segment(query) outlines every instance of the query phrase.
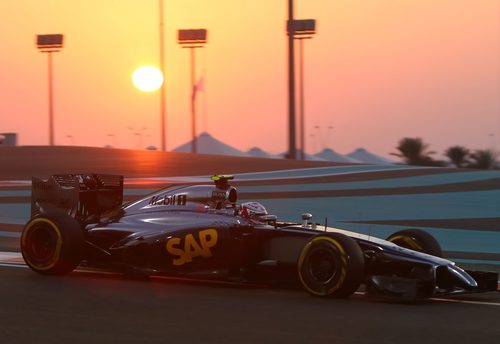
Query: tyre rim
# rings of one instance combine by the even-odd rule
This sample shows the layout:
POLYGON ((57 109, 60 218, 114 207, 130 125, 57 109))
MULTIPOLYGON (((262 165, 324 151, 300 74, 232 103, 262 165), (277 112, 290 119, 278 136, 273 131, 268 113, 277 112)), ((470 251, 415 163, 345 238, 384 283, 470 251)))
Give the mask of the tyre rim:
POLYGON ((26 242, 27 246, 26 248, 31 261, 36 264, 42 266, 52 262, 55 255, 56 254, 58 238, 57 235, 51 227, 45 224, 40 224, 34 226, 29 232, 26 242))
POLYGON ((335 277, 337 268, 336 257, 332 251, 323 249, 319 249, 312 252, 308 260, 308 268, 310 276, 318 283, 324 285, 330 283, 335 277))
POLYGON ((423 252, 423 248, 422 247, 417 241, 415 238, 407 236, 398 236, 394 238, 389 240, 391 242, 401 247, 421 252, 423 252))

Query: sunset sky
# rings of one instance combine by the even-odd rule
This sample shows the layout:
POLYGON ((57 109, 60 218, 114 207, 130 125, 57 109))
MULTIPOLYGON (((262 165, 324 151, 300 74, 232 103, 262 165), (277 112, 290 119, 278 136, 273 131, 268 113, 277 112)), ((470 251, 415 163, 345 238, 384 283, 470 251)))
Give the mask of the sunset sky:
MULTIPOLYGON (((295 0, 295 19, 316 19, 318 31, 314 38, 305 42, 305 71, 307 152, 315 153, 326 145, 345 155, 360 146, 383 156, 390 156, 401 137, 421 137, 439 154, 452 145, 460 144, 472 149, 498 148, 500 141, 500 0, 295 0)), ((54 56, 55 144, 97 146, 109 144, 121 148, 138 148, 142 134, 142 145, 160 146, 160 97, 158 92, 144 93, 135 88, 131 80, 133 71, 143 65, 159 66, 158 0, 0 0, 0 132, 18 132, 20 145, 44 145, 48 142, 47 57, 35 48, 35 34, 63 33, 66 46, 54 56)), ((204 92, 198 96, 198 132, 207 131, 217 138, 241 150, 257 146, 277 154, 287 149, 287 42, 285 32, 287 0, 164 0, 167 121, 167 147, 170 151, 190 139, 190 82, 189 51, 177 45, 176 34, 178 29, 203 28, 208 29, 208 44, 197 52, 197 71, 199 78, 204 73, 204 92)))

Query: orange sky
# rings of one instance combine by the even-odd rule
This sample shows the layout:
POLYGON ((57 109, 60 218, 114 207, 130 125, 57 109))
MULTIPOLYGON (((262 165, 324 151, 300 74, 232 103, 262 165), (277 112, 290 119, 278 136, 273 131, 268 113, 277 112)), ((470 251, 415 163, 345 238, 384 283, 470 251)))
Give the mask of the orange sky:
MULTIPOLYGON (((500 52, 500 1, 494 0, 295 0, 296 18, 317 18, 318 35, 305 42, 306 131, 308 151, 315 152, 327 145, 341 153, 348 153, 359 146, 388 157, 401 137, 421 137, 440 153, 450 145, 461 144, 473 149, 488 148, 500 141, 500 52)), ((160 145, 159 93, 141 93, 132 85, 131 76, 135 68, 144 64, 159 65, 157 0, 0 0, 0 132, 19 132, 21 145, 48 144, 47 83, 47 57, 37 51, 34 44, 35 34, 60 33, 65 34, 65 48, 54 57, 56 144, 71 144, 70 134, 77 145, 101 146, 109 144, 125 148, 137 148, 140 142, 135 132, 143 134, 143 145, 160 145)), ((257 146, 275 153, 287 149, 287 43, 284 29, 287 9, 285 0, 165 0, 167 91, 167 147, 173 149, 190 139, 190 79, 188 50, 178 47, 175 30, 183 28, 205 28, 209 30, 209 42, 205 48, 197 50, 198 75, 205 71, 205 92, 198 97, 198 128, 242 150, 257 146)))

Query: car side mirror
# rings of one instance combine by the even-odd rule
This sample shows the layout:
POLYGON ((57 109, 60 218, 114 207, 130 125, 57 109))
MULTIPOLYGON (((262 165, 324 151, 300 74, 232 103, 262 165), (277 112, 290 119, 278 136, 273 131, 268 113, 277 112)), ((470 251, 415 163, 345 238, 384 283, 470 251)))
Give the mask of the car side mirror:
POLYGON ((301 216, 303 221, 302 223, 302 227, 307 227, 308 225, 309 220, 312 219, 313 215, 310 213, 303 213, 301 216))

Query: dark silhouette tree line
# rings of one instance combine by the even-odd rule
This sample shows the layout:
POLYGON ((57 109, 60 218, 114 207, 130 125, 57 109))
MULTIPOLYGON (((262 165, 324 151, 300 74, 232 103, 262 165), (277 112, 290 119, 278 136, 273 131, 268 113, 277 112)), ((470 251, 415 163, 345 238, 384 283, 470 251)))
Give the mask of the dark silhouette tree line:
POLYGON ((450 147, 444 152, 444 156, 448 158, 449 162, 441 160, 436 160, 431 156, 437 152, 429 151, 429 145, 423 142, 422 138, 404 138, 399 141, 397 148, 398 152, 390 154, 401 158, 407 165, 428 166, 445 166, 452 165, 458 168, 492 169, 496 169, 498 165, 495 152, 488 149, 480 149, 471 151, 465 147, 458 145, 450 147))

